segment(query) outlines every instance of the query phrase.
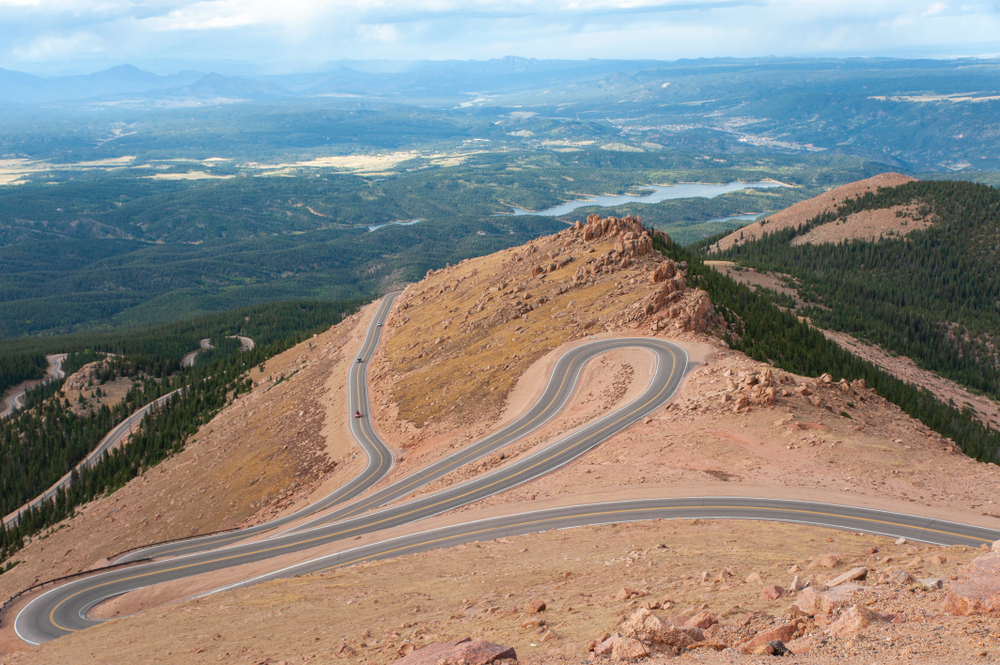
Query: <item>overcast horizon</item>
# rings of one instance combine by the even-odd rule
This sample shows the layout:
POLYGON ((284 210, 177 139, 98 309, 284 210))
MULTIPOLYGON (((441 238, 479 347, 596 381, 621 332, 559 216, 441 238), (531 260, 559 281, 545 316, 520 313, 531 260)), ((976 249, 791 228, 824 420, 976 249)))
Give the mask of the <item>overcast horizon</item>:
POLYGON ((1000 51, 1000 3, 981 1, 954 5, 947 2, 850 1, 834 3, 781 0, 596 0, 526 2, 489 0, 458 2, 446 0, 362 0, 320 3, 312 0, 289 0, 279 4, 256 0, 100 0, 99 4, 74 0, 0 0, 0 67, 42 75, 90 73, 125 63, 162 74, 194 68, 238 75, 310 71, 339 60, 487 60, 510 55, 529 58, 580 60, 588 59, 659 60, 724 57, 883 57, 916 58, 995 57, 1000 51))

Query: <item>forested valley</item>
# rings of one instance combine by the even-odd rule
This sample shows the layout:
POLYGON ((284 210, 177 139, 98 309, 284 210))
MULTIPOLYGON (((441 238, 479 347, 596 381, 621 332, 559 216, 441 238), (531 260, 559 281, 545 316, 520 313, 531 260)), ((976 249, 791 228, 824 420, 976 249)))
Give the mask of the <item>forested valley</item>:
POLYGON ((711 257, 731 260, 760 271, 771 271, 790 276, 806 305, 795 312, 818 326, 842 331, 914 360, 920 366, 945 376, 973 390, 1000 399, 1000 355, 997 348, 1000 318, 1000 189, 967 182, 921 181, 870 193, 842 204, 837 211, 812 219, 800 226, 770 233, 758 240, 744 242, 711 257), (915 205, 915 218, 931 220, 928 228, 868 241, 791 245, 792 241, 820 225, 841 223, 854 212, 915 205))

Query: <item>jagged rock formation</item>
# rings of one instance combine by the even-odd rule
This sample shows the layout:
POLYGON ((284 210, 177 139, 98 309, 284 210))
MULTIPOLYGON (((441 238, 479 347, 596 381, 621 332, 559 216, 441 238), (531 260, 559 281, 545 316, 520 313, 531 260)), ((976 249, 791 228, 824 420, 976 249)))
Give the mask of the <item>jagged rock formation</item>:
POLYGON ((99 377, 101 372, 105 366, 105 361, 101 360, 86 364, 73 374, 66 378, 64 385, 64 390, 70 391, 80 391, 99 383, 99 377))
MULTIPOLYGON (((682 331, 703 332, 712 325, 722 325, 722 320, 715 312, 707 293, 698 289, 689 289, 686 280, 686 263, 677 263, 653 251, 653 239, 641 224, 641 219, 630 215, 620 219, 615 217, 601 218, 597 215, 589 215, 586 225, 578 221, 573 227, 573 231, 580 235, 586 244, 605 238, 614 237, 615 247, 598 257, 590 258, 579 266, 574 277, 574 285, 591 284, 596 275, 628 269, 637 262, 649 263, 648 282, 663 285, 644 302, 641 311, 631 311, 620 322, 627 324, 648 320, 654 332, 672 327, 682 331)), ((652 234, 669 243, 669 236, 655 229, 652 234)))
MULTIPOLYGON (((398 413, 384 414, 384 421, 408 421, 420 429, 429 421, 439 421, 446 410, 465 425, 488 414, 497 415, 516 377, 548 351, 571 339, 603 333, 629 333, 636 330, 668 335, 710 332, 722 323, 705 291, 689 286, 684 263, 674 262, 653 249, 654 238, 670 242, 664 233, 645 230, 639 217, 600 217, 592 214, 585 223, 579 222, 556 234, 536 239, 523 246, 428 272, 424 280, 408 288, 398 299, 396 309, 387 322, 386 366, 377 357, 369 373, 379 386, 393 386, 391 398, 377 390, 374 398, 380 409, 393 403, 403 405, 398 413)), ((406 439, 417 440, 415 431, 406 433, 406 439)))

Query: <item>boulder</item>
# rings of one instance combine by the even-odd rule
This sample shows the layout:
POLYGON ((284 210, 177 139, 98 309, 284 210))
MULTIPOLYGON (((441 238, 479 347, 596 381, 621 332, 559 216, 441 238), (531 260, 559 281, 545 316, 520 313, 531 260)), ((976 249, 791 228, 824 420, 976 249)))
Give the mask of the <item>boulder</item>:
POLYGON ((528 614, 543 612, 546 608, 546 603, 541 599, 535 598, 527 601, 524 607, 525 612, 530 613, 528 614))
POLYGON ((889 574, 889 581, 894 584, 899 585, 909 585, 916 582, 916 578, 909 573, 900 569, 896 569, 889 574))
POLYGON ((822 567, 827 568, 834 568, 840 565, 841 562, 839 557, 835 554, 831 553, 828 553, 821 556, 818 562, 822 567))
POLYGON ((844 585, 832 590, 824 591, 811 587, 807 587, 800 592, 794 604, 798 608, 808 616, 827 615, 836 609, 849 603, 851 595, 855 589, 844 585))
POLYGON ((989 553, 976 558, 958 574, 958 579, 950 584, 943 611, 955 615, 977 614, 1000 617, 1000 541, 995 541, 989 553))
POLYGON ((696 641, 686 633, 671 625, 667 625, 645 608, 640 608, 627 620, 620 626, 622 636, 639 640, 648 643, 684 648, 692 644, 696 641))
POLYGON ((863 605, 857 604, 852 606, 839 617, 836 621, 829 625, 826 631, 828 635, 835 637, 840 637, 856 633, 871 624, 885 621, 884 617, 863 605))
POLYGON ((473 641, 467 637, 462 639, 446 642, 432 644, 417 650, 396 661, 396 665, 484 665, 501 660, 517 660, 514 648, 498 645, 484 641, 473 641))
POLYGON ((610 656, 613 649, 615 638, 621 639, 621 635, 616 633, 615 635, 608 636, 597 642, 593 649, 593 653, 597 655, 610 656))
POLYGON ((685 626, 678 626, 675 628, 691 637, 696 642, 705 642, 705 636, 703 630, 697 627, 683 625, 685 626))
POLYGON ((635 639, 624 637, 611 638, 614 640, 611 651, 611 657, 616 660, 632 660, 646 657, 650 653, 648 648, 640 641, 635 639))
POLYGON ((685 623, 685 625, 699 628, 705 630, 718 623, 718 619, 711 612, 703 611, 688 619, 685 623))
POLYGON ((825 583, 827 587, 834 587, 844 583, 845 582, 863 579, 866 579, 869 572, 867 567, 862 566, 854 568, 831 580, 825 583))
POLYGON ((784 644, 800 636, 803 630, 803 624, 797 621, 770 628, 759 633, 749 640, 738 646, 737 650, 745 654, 753 654, 759 648, 771 642, 778 641, 784 644))
POLYGON ((785 592, 784 588, 778 585, 768 585, 763 588, 761 592, 762 598, 766 600, 777 600, 784 596, 785 592))

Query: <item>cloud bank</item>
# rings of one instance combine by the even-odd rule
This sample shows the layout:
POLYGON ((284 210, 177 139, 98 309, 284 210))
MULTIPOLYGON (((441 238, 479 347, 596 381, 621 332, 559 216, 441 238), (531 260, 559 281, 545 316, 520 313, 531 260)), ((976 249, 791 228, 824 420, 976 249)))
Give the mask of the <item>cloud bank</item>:
POLYGON ((543 58, 583 59, 588 58, 667 59, 730 56, 915 56, 940 57, 1000 54, 1000 3, 977 1, 955 5, 950 2, 771 0, 325 0, 0 0, 0 67, 29 70, 43 63, 104 62, 250 62, 262 67, 306 67, 338 59, 486 59, 508 55, 543 58))

